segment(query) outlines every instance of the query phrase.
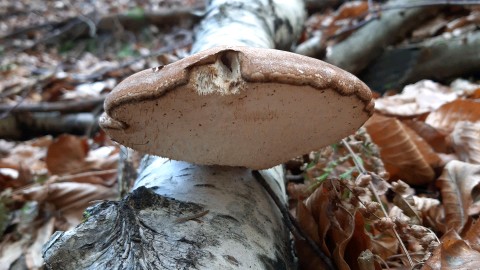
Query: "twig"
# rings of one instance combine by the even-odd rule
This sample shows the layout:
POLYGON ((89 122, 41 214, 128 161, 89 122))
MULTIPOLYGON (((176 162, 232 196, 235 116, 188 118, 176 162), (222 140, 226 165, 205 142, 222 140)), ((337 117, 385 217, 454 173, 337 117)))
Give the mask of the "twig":
POLYGON ((86 81, 98 79, 102 77, 106 74, 117 70, 125 68, 141 60, 172 52, 176 49, 183 48, 192 44, 190 40, 185 41, 180 42, 170 45, 165 46, 159 49, 148 54, 143 55, 137 58, 122 63, 117 66, 110 68, 105 69, 100 72, 93 74, 80 78, 77 76, 73 76, 75 80, 86 81))
MULTIPOLYGON (((11 106, 10 106, 0 114, 0 120, 6 118, 13 111, 19 107, 26 98, 29 93, 36 87, 42 87, 53 77, 55 73, 58 68, 56 68, 56 69, 48 73, 43 75, 34 82, 31 82, 14 93, 16 93, 23 92, 20 101, 18 101, 15 105, 11 106)), ((11 94, 0 93, 0 98, 3 98, 8 96, 11 94)), ((2 106, 1 103, 0 106, 2 106)))
POLYGON ((0 112, 50 112, 54 111, 67 112, 72 112, 89 111, 93 107, 103 104, 106 95, 102 95, 100 96, 85 100, 68 100, 52 102, 42 102, 34 104, 22 104, 21 101, 14 105, 0 104, 0 112))
POLYGON ((106 169, 108 170, 96 171, 92 171, 79 173, 71 175, 67 175, 58 177, 55 182, 67 182, 75 179, 80 178, 95 176, 100 176, 112 174, 117 173, 117 169, 106 169))
POLYGON ((480 5, 480 0, 443 0, 423 1, 418 1, 414 4, 400 5, 385 5, 378 8, 374 8, 373 5, 372 0, 368 0, 368 11, 359 15, 358 15, 353 18, 360 18, 364 17, 369 14, 373 15, 372 17, 362 21, 344 29, 339 32, 327 37, 328 41, 329 40, 336 38, 344 34, 358 29, 379 18, 380 17, 379 12, 384 11, 398 9, 410 9, 424 7, 432 6, 449 5, 480 5))
MULTIPOLYGON (((362 164, 358 162, 359 157, 354 152, 351 148, 347 141, 344 139, 342 139, 342 143, 347 149, 353 157, 353 161, 358 170, 363 174, 369 174, 365 169, 362 164)), ((414 265, 413 261, 408 252, 403 242, 395 228, 393 226, 392 231, 394 232, 395 236, 399 242, 400 245, 402 250, 408 259, 409 262, 411 267, 415 266, 414 265)), ((382 211, 386 218, 388 218, 389 217, 387 212, 377 192, 375 187, 372 182, 371 183, 370 181, 369 186, 375 198, 375 199, 379 204, 382 211)))
POLYGON ((55 31, 51 34, 48 35, 32 44, 32 45, 21 48, 20 47, 17 51, 21 52, 24 51, 33 49, 42 44, 47 43, 68 33, 77 26, 83 26, 84 22, 78 18, 74 18, 68 20, 65 25, 55 31))
POLYGON ((389 10, 394 9, 408 9, 422 7, 434 6, 445 5, 479 5, 480 1, 478 0, 435 0, 431 1, 416 1, 416 2, 412 4, 402 5, 386 5, 382 7, 378 10, 377 11, 389 10))
POLYGON ((283 204, 259 171, 254 171, 251 172, 254 177, 262 186, 267 192, 274 202, 282 214, 284 220, 287 226, 294 236, 301 240, 305 240, 317 256, 324 262, 328 269, 336 269, 329 257, 325 255, 315 242, 304 232, 295 218, 291 214, 288 210, 286 206, 283 204))

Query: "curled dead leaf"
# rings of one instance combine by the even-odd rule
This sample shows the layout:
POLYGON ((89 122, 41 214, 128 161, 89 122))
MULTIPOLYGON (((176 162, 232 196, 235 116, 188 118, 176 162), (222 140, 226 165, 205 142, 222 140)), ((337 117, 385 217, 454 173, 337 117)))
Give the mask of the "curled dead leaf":
POLYGON ((440 189, 442 197, 442 203, 445 209, 445 222, 447 226, 447 229, 453 229, 460 233, 470 216, 480 214, 479 208, 475 205, 474 197, 477 200, 480 187, 480 165, 475 165, 458 161, 450 161, 445 167, 441 176, 437 179, 436 184, 439 189, 440 189))
POLYGON ((417 116, 434 110, 446 103, 454 100, 458 97, 458 93, 454 92, 449 88, 429 80, 423 80, 412 85, 409 85, 404 88, 401 94, 380 98, 375 101, 375 109, 381 113, 396 116, 417 116))
POLYGON ((454 101, 446 104, 442 106, 438 109, 430 113, 425 120, 425 122, 438 130, 447 134, 453 131, 456 124, 460 121, 466 121, 475 122, 480 121, 480 103, 472 100, 458 99, 454 101))
MULTIPOLYGON (((305 240, 296 239, 295 243, 295 247, 297 251, 299 258, 299 264, 302 269, 312 270, 321 269, 325 269, 325 265, 321 259, 315 254, 305 240)), ((301 227, 314 242, 318 244, 320 240, 318 233, 318 227, 314 218, 308 209, 302 201, 298 202, 296 211, 297 215, 297 219, 301 227)))
POLYGON ((441 238, 441 244, 435 249, 433 254, 427 261, 422 269, 436 270, 437 269, 477 269, 480 264, 480 253, 471 247, 468 241, 462 239, 455 230, 451 229, 441 238))
POLYGON ((480 222, 478 219, 470 228, 467 232, 465 236, 465 240, 469 242, 470 246, 477 251, 479 251, 480 253, 480 222))
POLYGON ((56 183, 30 187, 19 192, 19 196, 22 196, 25 201, 36 201, 40 203, 45 203, 47 202, 55 206, 55 209, 59 211, 68 219, 70 224, 75 225, 81 221, 83 212, 94 201, 98 200, 115 199, 117 195, 117 189, 114 187, 107 187, 100 185, 96 185, 84 183, 65 182, 63 183, 56 183))
POLYGON ((447 149, 445 143, 445 139, 446 135, 440 132, 431 126, 422 121, 412 120, 404 120, 403 123, 413 130, 420 136, 437 152, 446 153, 447 149))
POLYGON ((396 237, 388 232, 374 236, 371 240, 373 251, 373 253, 379 256, 383 259, 385 260, 389 258, 389 257, 397 254, 398 252, 399 247, 399 243, 396 237))
POLYGON ((45 164, 42 160, 46 152, 44 147, 31 145, 31 144, 27 142, 22 144, 19 144, 12 149, 7 157, 0 159, 0 168, 11 168, 16 170, 20 170, 20 168, 29 168, 33 173, 40 174, 47 170, 45 164))
POLYGON ((48 170, 53 174, 64 175, 62 174, 75 173, 85 171, 86 163, 85 159, 89 150, 88 142, 85 138, 81 138, 71 135, 65 134, 60 136, 49 146, 46 157, 46 162, 48 170))
MULTIPOLYGON (((335 247, 332 253, 335 263, 339 269, 343 270, 350 269, 346 259, 345 252, 348 244, 354 232, 355 224, 354 216, 343 207, 339 207, 334 213, 334 217, 331 221, 331 240, 335 243, 335 247)), ((354 258, 355 260, 358 256, 354 258)))
POLYGON ((330 205, 331 203, 327 192, 323 190, 323 185, 321 185, 308 198, 305 203, 307 208, 312 215, 318 227, 319 245, 327 256, 330 256, 330 252, 326 243, 327 233, 331 226, 330 221, 330 205))
POLYGON ((336 13, 337 13, 335 19, 339 20, 347 18, 352 18, 354 19, 359 16, 365 14, 368 10, 368 3, 364 1, 350 1, 342 4, 339 8, 336 13))
POLYGON ((459 121, 455 126, 453 131, 449 137, 452 147, 460 159, 462 161, 475 164, 480 164, 480 122, 473 123, 466 121, 459 121))
POLYGON ((401 179, 409 184, 417 185, 426 184, 434 180, 435 174, 431 166, 436 166, 441 161, 436 154, 424 140, 413 131, 396 119, 375 114, 367 122, 365 126, 374 143, 380 147, 380 154, 387 170, 389 172, 392 179, 401 179))

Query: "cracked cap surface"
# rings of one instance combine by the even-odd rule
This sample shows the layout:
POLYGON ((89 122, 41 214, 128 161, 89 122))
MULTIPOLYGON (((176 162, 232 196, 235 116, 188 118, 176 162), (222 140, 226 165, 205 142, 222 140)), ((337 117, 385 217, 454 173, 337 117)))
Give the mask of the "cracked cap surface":
POLYGON ((270 49, 224 46, 206 50, 168 65, 139 72, 122 81, 105 100, 105 112, 100 119, 100 126, 117 142, 142 152, 204 165, 217 165, 240 166, 256 169, 269 168, 287 161, 292 158, 337 142, 356 131, 372 115, 374 106, 371 92, 367 86, 353 75, 323 61, 288 52, 270 49))

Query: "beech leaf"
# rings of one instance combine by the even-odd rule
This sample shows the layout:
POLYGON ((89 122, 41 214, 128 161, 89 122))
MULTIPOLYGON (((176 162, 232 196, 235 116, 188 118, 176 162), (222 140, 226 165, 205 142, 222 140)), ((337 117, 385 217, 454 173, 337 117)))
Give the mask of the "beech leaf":
POLYGON ((480 103, 472 100, 458 99, 454 101, 446 104, 442 106, 438 109, 430 113, 425 120, 425 122, 438 130, 447 134, 453 131, 456 124, 460 121, 466 121, 475 122, 480 121, 480 103))
POLYGON ((475 123, 464 121, 459 121, 455 126, 453 131, 450 135, 451 144, 456 153, 460 159, 462 161, 475 164, 480 164, 480 122, 475 123))
MULTIPOLYGON (((295 243, 295 247, 299 258, 299 264, 302 270, 303 269, 313 270, 318 269, 324 269, 325 266, 323 262, 312 250, 305 240, 296 239, 295 243)), ((309 236, 314 242, 319 243, 318 228, 316 223, 313 217, 308 209, 301 200, 297 205, 296 214, 297 212, 297 219, 301 227, 309 236)))
POLYGON ((472 211, 471 207, 475 205, 471 194, 479 187, 480 179, 480 165, 475 165, 458 161, 450 161, 445 167, 441 176, 437 179, 436 184, 441 192, 443 205, 445 209, 445 221, 448 229, 453 229, 459 232, 461 231, 468 220, 469 215, 474 215, 479 213, 479 211, 472 211))
POLYGON ((414 84, 405 86, 401 93, 396 95, 380 98, 375 101, 375 109, 381 113, 396 116, 415 116, 435 110, 445 103, 453 101, 458 97, 458 93, 454 92, 449 88, 429 80, 423 80, 414 84))
POLYGON ((393 179, 398 178, 409 184, 418 185, 430 183, 434 178, 435 174, 430 164, 434 165, 440 161, 440 160, 424 140, 397 119, 376 114, 369 119, 365 125, 367 130, 371 137, 374 143, 380 147, 380 154, 387 170, 393 179))
POLYGON ((71 135, 64 134, 59 136, 49 147, 47 152, 46 159, 47 168, 51 173, 60 175, 77 173, 85 170, 86 163, 85 159, 89 150, 87 140, 71 135))
POLYGON ((461 239, 457 232, 454 230, 450 230, 441 238, 441 244, 435 249, 433 254, 427 261, 422 269, 478 269, 480 262, 480 253, 471 247, 468 241, 461 239))

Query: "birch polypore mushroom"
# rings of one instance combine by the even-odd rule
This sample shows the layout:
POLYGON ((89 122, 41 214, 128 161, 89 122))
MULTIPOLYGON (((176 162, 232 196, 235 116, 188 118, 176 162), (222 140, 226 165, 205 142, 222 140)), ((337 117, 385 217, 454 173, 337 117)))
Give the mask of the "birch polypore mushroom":
MULTIPOLYGON (((170 65, 146 70, 132 76, 120 83, 106 99, 104 116, 100 120, 100 124, 114 140, 139 151, 166 157, 146 156, 142 161, 133 191, 118 203, 104 203, 89 210, 91 217, 73 231, 56 234, 46 246, 44 254, 48 267, 59 269, 294 269, 289 235, 279 210, 248 168, 260 169, 279 164, 293 157, 335 142, 352 133, 369 117, 373 108, 370 92, 366 86, 353 76, 333 66, 317 60, 267 48, 290 48, 301 33, 304 17, 303 0, 209 0, 206 14, 195 31, 195 39, 190 56, 170 65)), ((283 167, 278 166, 259 172, 282 202, 286 202, 283 167)))
POLYGON ((266 169, 282 163, 294 157, 336 142, 353 133, 368 119, 374 109, 370 89, 353 75, 334 66, 319 60, 279 50, 233 46, 220 46, 200 52, 168 65, 143 71, 128 78, 118 85, 105 101, 105 113, 99 123, 112 138, 122 144, 139 151, 202 165, 222 165, 248 167, 254 169, 266 169))

